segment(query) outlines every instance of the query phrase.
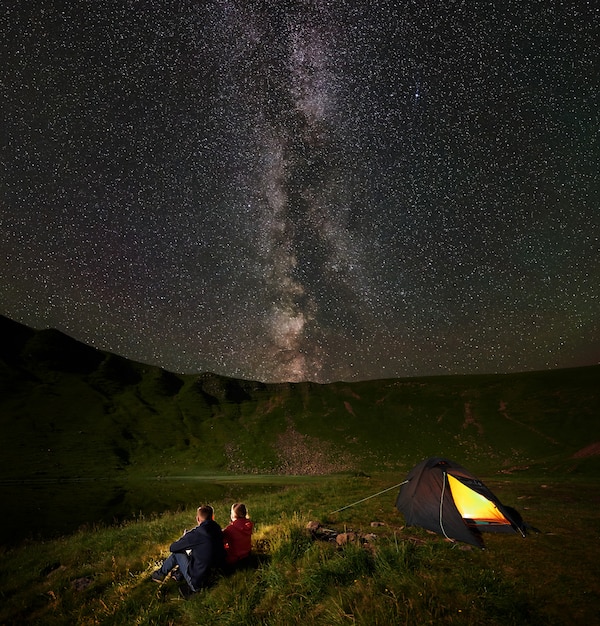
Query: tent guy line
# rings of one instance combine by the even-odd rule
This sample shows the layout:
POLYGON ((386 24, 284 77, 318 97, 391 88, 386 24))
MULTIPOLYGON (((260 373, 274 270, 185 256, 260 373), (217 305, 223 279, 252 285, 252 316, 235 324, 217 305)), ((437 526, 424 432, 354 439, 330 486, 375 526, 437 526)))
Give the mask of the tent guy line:
POLYGON ((330 513, 331 514, 337 513, 351 507, 391 490, 399 487, 407 483, 409 481, 405 479, 405 481, 393 486, 383 490, 377 493, 345 506, 330 513))

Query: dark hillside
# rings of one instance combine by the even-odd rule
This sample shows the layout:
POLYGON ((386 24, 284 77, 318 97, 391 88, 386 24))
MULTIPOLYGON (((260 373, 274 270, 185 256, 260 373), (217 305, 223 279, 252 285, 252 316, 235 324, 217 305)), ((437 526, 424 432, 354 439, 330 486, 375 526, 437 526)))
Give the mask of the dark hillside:
POLYGON ((0 315, 0 358, 7 362, 12 362, 17 360, 26 342, 37 333, 35 330, 18 323, 10 319, 0 315))
POLYGON ((529 468, 595 471, 598 467, 600 367, 492 376, 457 376, 384 380, 322 385, 311 383, 266 384, 210 374, 179 375, 97 350, 54 330, 36 331, 0 317, 0 423, 3 434, 0 445, 3 461, 0 478, 10 481, 114 476, 126 472, 130 474, 170 475, 206 472, 314 474, 345 471, 404 470, 428 455, 445 455, 469 465, 474 471, 515 471, 529 468))

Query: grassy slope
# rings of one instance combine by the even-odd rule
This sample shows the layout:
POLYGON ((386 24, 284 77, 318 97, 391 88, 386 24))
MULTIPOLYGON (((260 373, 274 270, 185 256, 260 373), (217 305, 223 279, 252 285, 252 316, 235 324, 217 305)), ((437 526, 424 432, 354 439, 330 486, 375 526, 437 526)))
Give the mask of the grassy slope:
MULTIPOLYGON (((600 524, 598 490, 585 483, 577 487, 509 479, 489 485, 509 503, 519 499, 521 507, 542 532, 523 539, 516 535, 486 535, 486 551, 447 543, 440 537, 415 528, 403 528, 401 516, 393 508, 393 496, 379 497, 335 515, 329 512, 389 484, 389 475, 370 478, 326 477, 316 483, 252 497, 250 510, 255 521, 254 547, 261 560, 256 568, 217 580, 215 586, 184 603, 173 580, 159 586, 149 581, 149 575, 168 553, 168 546, 192 520, 194 511, 171 513, 118 526, 83 529, 70 537, 3 551, 0 561, 0 623, 61 624, 246 624, 251 625, 311 623, 327 625, 454 624, 518 626, 596 623, 599 590, 598 550, 591 536, 600 524), (340 550, 330 543, 311 540, 304 529, 308 520, 319 520, 329 528, 375 534, 367 547, 350 545, 340 550), (372 528, 370 522, 375 520, 385 525, 372 528)), ((215 502, 217 521, 226 520, 230 500, 215 502)))
POLYGON ((0 443, 3 464, 0 477, 5 480, 107 476, 118 472, 161 474, 196 473, 202 471, 314 473, 392 469, 405 470, 426 456, 442 455, 459 460, 477 472, 532 467, 596 471, 598 457, 573 459, 574 452, 600 441, 599 398, 600 367, 509 375, 445 377, 320 385, 309 383, 268 385, 205 374, 198 376, 177 375, 95 350, 54 331, 31 331, 4 319, 0 331, 13 337, 0 354, 0 426, 5 434, 0 443))
MULTIPOLYGON (((595 623, 599 590, 598 552, 593 541, 599 528, 598 456, 574 458, 575 452, 600 441, 598 410, 599 367, 512 375, 371 381, 359 383, 267 385, 212 376, 179 376, 91 349, 53 331, 35 332, 0 319, 0 452, 4 461, 0 475, 3 482, 97 476, 259 471, 314 472, 343 467, 372 472, 372 477, 331 477, 251 496, 250 509, 257 523, 256 548, 264 551, 261 567, 218 581, 215 587, 188 602, 181 601, 172 582, 157 587, 147 577, 194 514, 189 510, 111 527, 84 528, 70 537, 0 549, 0 622, 138 624, 172 623, 321 624, 534 624, 595 623), (418 529, 403 529, 392 492, 335 514, 330 512, 392 485, 416 462, 428 455, 447 455, 480 474, 504 503, 518 507, 525 519, 543 531, 524 540, 515 536, 486 536, 487 551, 462 550, 418 529), (339 530, 351 528, 377 534, 375 552, 351 546, 343 550, 309 540, 302 529, 309 518, 339 530), (384 521, 385 527, 370 528, 372 520, 384 521)), ((215 501, 218 521, 225 520, 232 495, 227 500, 215 501)))

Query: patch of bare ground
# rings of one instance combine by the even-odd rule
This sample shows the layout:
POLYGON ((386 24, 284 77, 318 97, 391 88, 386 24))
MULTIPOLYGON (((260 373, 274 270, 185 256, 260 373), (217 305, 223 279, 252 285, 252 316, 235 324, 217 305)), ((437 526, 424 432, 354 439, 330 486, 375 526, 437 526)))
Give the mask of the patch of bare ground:
POLYGON ((250 473, 255 474, 260 473, 259 469, 248 465, 244 456, 242 448, 237 444, 229 442, 225 446, 225 453, 228 460, 227 467, 227 471, 236 474, 243 474, 250 473))
MULTIPOLYGON (((501 469, 499 473, 506 474, 510 475, 511 474, 529 469, 529 465, 513 466, 515 465, 501 469)), ((509 461, 505 461, 506 464, 509 461)))
POLYGON ((498 410, 501 416, 510 421, 520 426, 524 427, 538 435, 544 438, 548 441, 554 444, 560 444, 556 439, 551 438, 532 426, 517 420, 509 415, 507 408, 507 403, 501 399, 498 410))
POLYGON ((350 388, 348 387, 343 389, 343 391, 355 399, 360 400, 361 398, 361 396, 359 395, 350 388))
POLYGON ((596 442, 589 445, 579 450, 573 454, 573 458, 585 458, 600 455, 600 442, 596 442))
POLYGON ((473 414, 471 403, 467 402, 464 405, 464 416, 463 429, 465 429, 469 426, 473 426, 478 430, 479 435, 483 435, 484 431, 482 425, 478 422, 476 420, 473 414))
POLYGON ((290 423, 285 431, 277 437, 277 452, 280 462, 279 473, 290 475, 316 475, 340 472, 353 469, 353 464, 350 456, 337 452, 332 444, 298 432, 290 423))
POLYGON ((269 414, 273 411, 282 406, 283 402, 283 396, 273 395, 275 396, 270 397, 266 403, 256 411, 260 414, 263 415, 269 414))

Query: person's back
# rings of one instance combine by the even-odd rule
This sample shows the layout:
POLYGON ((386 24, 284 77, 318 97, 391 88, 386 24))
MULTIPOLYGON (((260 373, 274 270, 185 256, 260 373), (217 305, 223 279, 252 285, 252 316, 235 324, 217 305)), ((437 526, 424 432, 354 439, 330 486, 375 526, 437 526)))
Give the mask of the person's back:
POLYGON ((223 534, 222 530, 219 524, 212 519, 208 519, 199 526, 209 539, 211 548, 210 549, 210 555, 208 550, 206 550, 206 554, 210 559, 210 566, 217 568, 222 567, 225 563, 226 556, 225 554, 223 534))
POLYGON ((171 544, 170 549, 171 555, 163 564, 160 569, 151 576, 157 582, 162 582, 167 574, 177 565, 192 591, 196 591, 206 584, 208 575, 211 569, 223 567, 225 559, 222 529, 213 519, 213 508, 207 505, 199 508, 197 512, 197 526, 187 532, 178 540, 171 544))
POLYGON ((223 538, 225 546, 227 565, 232 566, 246 558, 250 555, 251 549, 251 539, 253 528, 253 523, 248 517, 245 505, 241 503, 237 503, 232 506, 231 513, 231 522, 223 531, 223 538))

